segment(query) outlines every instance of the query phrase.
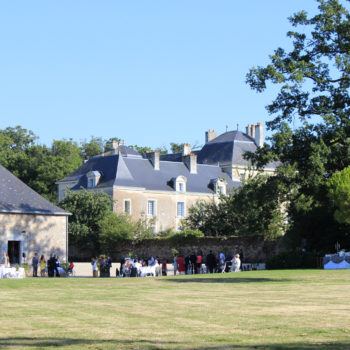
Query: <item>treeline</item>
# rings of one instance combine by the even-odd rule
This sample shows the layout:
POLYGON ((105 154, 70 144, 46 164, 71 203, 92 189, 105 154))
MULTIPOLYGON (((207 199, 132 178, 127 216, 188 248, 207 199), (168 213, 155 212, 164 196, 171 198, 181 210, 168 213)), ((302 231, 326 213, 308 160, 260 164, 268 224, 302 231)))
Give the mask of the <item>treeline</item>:
MULTIPOLYGON (((7 168, 29 186, 52 202, 57 202, 57 191, 55 182, 63 178, 78 168, 84 161, 94 156, 111 150, 113 141, 122 141, 117 137, 112 138, 105 140, 98 137, 92 137, 87 141, 81 142, 77 142, 71 139, 67 140, 54 140, 50 146, 39 144, 39 137, 32 132, 20 126, 10 127, 0 130, 0 164, 7 168)), ((133 145, 131 147, 143 154, 152 151, 152 147, 133 145)), ((182 148, 182 144, 170 143, 170 149, 173 153, 177 152, 182 148)), ((168 152, 167 147, 163 146, 159 148, 164 154, 168 152)))

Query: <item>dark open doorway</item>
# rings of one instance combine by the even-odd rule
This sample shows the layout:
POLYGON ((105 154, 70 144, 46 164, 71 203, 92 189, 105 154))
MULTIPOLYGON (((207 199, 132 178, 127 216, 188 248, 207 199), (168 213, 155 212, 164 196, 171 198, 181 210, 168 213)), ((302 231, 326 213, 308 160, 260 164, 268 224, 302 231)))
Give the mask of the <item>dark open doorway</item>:
POLYGON ((10 263, 11 264, 20 264, 20 241, 8 241, 8 252, 10 263))

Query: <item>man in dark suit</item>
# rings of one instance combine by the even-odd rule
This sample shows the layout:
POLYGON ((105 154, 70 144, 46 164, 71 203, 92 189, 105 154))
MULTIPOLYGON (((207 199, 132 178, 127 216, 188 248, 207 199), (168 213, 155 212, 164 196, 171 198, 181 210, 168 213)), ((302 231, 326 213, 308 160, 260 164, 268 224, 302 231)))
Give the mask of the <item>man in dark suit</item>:
POLYGON ((213 254, 211 250, 210 251, 206 258, 206 265, 209 273, 213 273, 216 265, 216 258, 214 254, 213 254))

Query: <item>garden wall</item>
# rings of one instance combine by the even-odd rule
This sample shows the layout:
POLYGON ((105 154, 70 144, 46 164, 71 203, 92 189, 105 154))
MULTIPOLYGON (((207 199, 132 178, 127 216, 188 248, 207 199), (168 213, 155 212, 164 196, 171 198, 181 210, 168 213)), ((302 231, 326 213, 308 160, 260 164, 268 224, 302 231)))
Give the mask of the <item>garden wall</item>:
MULTIPOLYGON (((279 246, 278 241, 272 242, 263 240, 262 236, 249 236, 247 237, 225 237, 181 238, 181 240, 173 238, 166 238, 150 239, 137 242, 127 241, 121 242, 107 251, 101 253, 110 255, 114 261, 119 260, 121 256, 128 256, 131 254, 134 256, 146 258, 152 256, 157 256, 161 258, 166 258, 171 262, 173 255, 174 248, 181 254, 187 255, 193 252, 202 251, 205 256, 211 250, 216 254, 222 251, 227 255, 232 255, 236 253, 243 255, 242 262, 266 262, 267 259, 279 252, 279 246)), ((69 256, 75 261, 89 261, 95 253, 86 251, 82 251, 75 247, 70 247, 69 256)))

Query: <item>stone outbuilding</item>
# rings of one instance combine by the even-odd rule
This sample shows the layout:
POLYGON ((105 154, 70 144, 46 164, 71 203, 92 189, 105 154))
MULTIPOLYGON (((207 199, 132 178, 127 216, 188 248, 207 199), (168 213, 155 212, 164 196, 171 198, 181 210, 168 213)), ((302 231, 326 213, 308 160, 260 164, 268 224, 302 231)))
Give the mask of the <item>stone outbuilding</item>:
POLYGON ((2 258, 3 254, 8 252, 11 264, 20 264, 30 260, 36 251, 39 255, 43 254, 47 258, 51 254, 57 254, 62 261, 67 260, 68 250, 68 213, 62 209, 54 205, 34 191, 25 184, 6 169, 0 165, 0 253, 2 258))

